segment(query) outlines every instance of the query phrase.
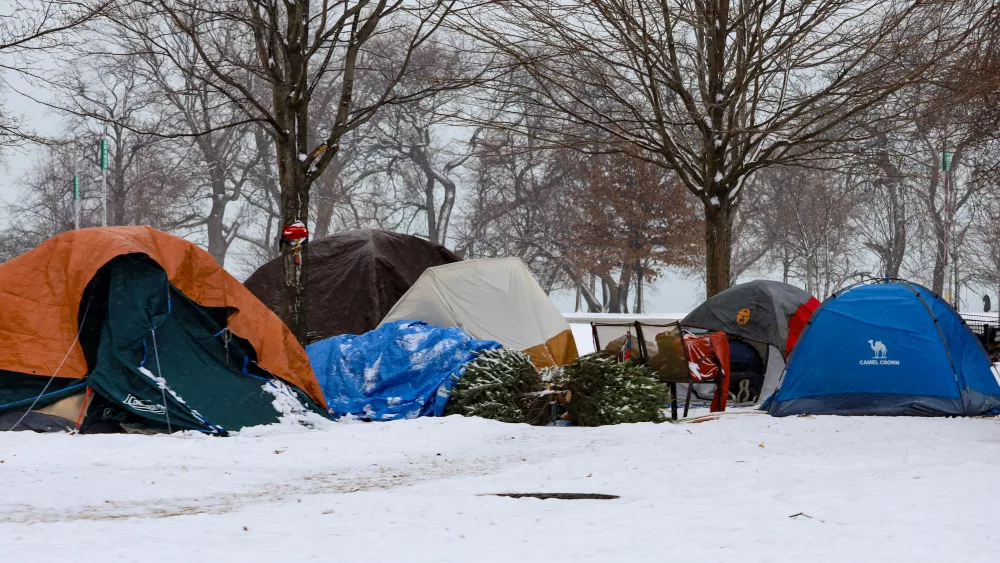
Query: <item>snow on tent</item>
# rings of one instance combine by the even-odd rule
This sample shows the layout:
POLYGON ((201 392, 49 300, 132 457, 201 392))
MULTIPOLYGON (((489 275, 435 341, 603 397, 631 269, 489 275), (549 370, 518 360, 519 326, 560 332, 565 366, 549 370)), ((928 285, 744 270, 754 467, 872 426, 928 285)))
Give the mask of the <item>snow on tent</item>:
POLYGON ((790 356, 787 369, 779 388, 767 405, 771 415, 780 416, 808 413, 854 415, 982 415, 1000 413, 1000 380, 981 344, 954 309, 928 289, 905 280, 851 287, 826 300, 815 313, 790 356))
POLYGON ((278 422, 286 415, 305 415, 309 411, 325 414, 325 401, 302 347, 280 320, 222 268, 207 252, 184 240, 146 227, 111 227, 70 231, 49 239, 31 251, 0 265, 0 429, 65 430, 79 425, 80 432, 119 430, 122 423, 173 429, 190 429, 221 434, 248 426, 278 422))
POLYGON ((567 364, 577 357, 577 349, 568 323, 538 284, 519 258, 473 260, 429 268, 387 314, 382 323, 400 320, 419 320, 435 326, 458 327, 476 339, 497 341, 505 347, 526 352, 539 367, 567 364))
MULTIPOLYGON (((307 341, 312 342, 343 334, 362 334, 376 328, 383 317, 428 267, 457 262, 460 258, 444 247, 414 236, 373 229, 363 229, 343 232, 308 243, 309 263, 307 282, 307 341)), ((273 311, 278 312, 280 286, 283 274, 282 258, 278 257, 262 266, 245 281, 246 287, 273 311)))
POLYGON ((813 312, 819 305, 819 301, 808 293, 792 285, 770 280, 758 280, 736 285, 714 296, 696 308, 681 321, 683 327, 725 332, 729 337, 738 337, 730 342, 733 373, 733 393, 748 395, 753 402, 766 399, 777 387, 787 357, 813 312))
POLYGON ((419 321, 397 321, 385 324, 363 335, 342 335, 311 344, 307 349, 315 373, 327 399, 329 410, 335 416, 353 416, 370 420, 390 420, 432 415, 441 416, 453 385, 462 374, 464 365, 476 357, 481 351, 499 347, 498 342, 475 340, 457 328, 433 327, 419 321))

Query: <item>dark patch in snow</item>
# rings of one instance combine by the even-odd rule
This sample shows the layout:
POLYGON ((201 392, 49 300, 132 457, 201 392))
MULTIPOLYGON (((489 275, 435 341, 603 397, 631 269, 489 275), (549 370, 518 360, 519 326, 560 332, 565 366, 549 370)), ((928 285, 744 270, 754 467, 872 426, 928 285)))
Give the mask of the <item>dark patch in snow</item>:
POLYGON ((544 500, 550 499, 567 500, 611 500, 621 498, 617 495, 602 494, 590 493, 496 493, 482 496, 496 496, 514 498, 534 498, 544 500))

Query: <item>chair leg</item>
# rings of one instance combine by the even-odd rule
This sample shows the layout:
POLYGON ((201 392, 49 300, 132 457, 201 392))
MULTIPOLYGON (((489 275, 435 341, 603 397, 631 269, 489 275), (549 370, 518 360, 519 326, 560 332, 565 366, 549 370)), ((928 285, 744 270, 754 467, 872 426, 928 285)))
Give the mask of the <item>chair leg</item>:
POLYGON ((671 395, 671 412, 672 420, 678 420, 677 386, 675 382, 670 382, 669 387, 671 395))
POLYGON ((688 383, 684 411, 684 418, 687 418, 689 409, 690 401, 692 393, 692 389, 693 383, 688 383))

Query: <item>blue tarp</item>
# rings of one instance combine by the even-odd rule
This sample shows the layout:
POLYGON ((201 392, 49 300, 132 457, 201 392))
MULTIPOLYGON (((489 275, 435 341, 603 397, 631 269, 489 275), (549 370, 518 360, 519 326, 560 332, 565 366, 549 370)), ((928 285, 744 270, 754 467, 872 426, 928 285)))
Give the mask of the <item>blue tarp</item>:
POLYGON ((337 417, 351 415, 372 420, 390 420, 430 415, 441 416, 452 388, 462 373, 463 366, 484 350, 499 348, 500 343, 474 339, 460 329, 434 327, 420 321, 394 321, 361 335, 343 335, 316 342, 306 348, 313 369, 326 398, 331 413, 337 417))
POLYGON ((814 314, 789 359, 786 372, 779 388, 766 407, 772 415, 781 416, 799 414, 911 415, 972 415, 995 414, 1000 408, 1000 382, 983 347, 954 309, 929 290, 917 284, 900 281, 857 286, 828 299, 814 314))

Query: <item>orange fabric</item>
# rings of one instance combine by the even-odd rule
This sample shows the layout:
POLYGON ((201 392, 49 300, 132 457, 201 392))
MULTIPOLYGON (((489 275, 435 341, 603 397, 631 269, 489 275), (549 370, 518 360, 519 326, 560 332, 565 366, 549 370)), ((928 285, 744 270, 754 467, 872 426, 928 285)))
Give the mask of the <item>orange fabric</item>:
POLYGON ((691 377, 696 381, 718 381, 721 376, 721 381, 713 398, 710 408, 710 412, 724 411, 727 405, 730 377, 729 345, 726 334, 721 332, 714 332, 709 334, 699 335, 684 335, 684 342, 689 364, 697 365, 697 371, 691 369, 691 377))
POLYGON ((531 358, 536 367, 541 368, 566 365, 578 357, 578 351, 571 330, 564 330, 543 343, 524 350, 531 358))
POLYGON ((80 407, 79 413, 76 419, 74 429, 74 433, 78 431, 82 422, 86 409, 90 401, 92 392, 92 388, 88 385, 86 392, 80 407))
POLYGON ((218 264, 212 256, 192 243, 149 227, 108 227, 69 231, 47 240, 31 251, 0 265, 0 369, 29 374, 52 375, 70 350, 57 377, 82 379, 88 371, 82 347, 74 341, 78 328, 78 316, 85 287, 101 267, 117 256, 134 253, 147 255, 163 268, 170 282, 190 299, 205 307, 229 307, 235 310, 228 319, 228 328, 234 334, 249 341, 256 351, 259 365, 281 379, 298 387, 322 407, 327 406, 305 351, 282 321, 218 264))

